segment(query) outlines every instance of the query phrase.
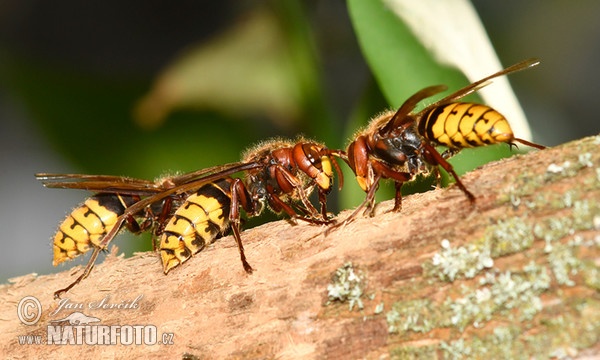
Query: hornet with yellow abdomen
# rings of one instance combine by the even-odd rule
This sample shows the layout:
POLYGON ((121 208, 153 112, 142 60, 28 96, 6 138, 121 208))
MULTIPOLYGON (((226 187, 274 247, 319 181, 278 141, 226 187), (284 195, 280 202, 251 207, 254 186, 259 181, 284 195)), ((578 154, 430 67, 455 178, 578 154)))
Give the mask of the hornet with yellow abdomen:
POLYGON ((119 231, 124 227, 135 233, 152 229, 154 243, 159 250, 165 273, 188 259, 231 229, 237 244, 244 270, 251 274, 252 268, 246 260, 240 234, 240 207, 250 216, 260 215, 266 206, 277 213, 284 212, 293 218, 317 224, 329 223, 326 207, 326 196, 332 188, 333 168, 342 177, 338 165, 332 157, 338 155, 317 143, 300 139, 295 142, 280 140, 267 141, 246 153, 242 161, 152 181, 114 176, 67 174, 36 174, 37 178, 43 181, 45 186, 55 188, 85 189, 97 193, 72 212, 60 226, 54 241, 54 265, 84 253, 93 247, 93 253, 83 273, 67 287, 54 293, 57 298, 89 275, 100 251, 105 250, 119 231), (309 196, 314 189, 318 189, 318 198, 321 205, 320 213, 310 202, 309 196), (243 180, 230 177, 239 171, 246 174, 243 180))
POLYGON ((43 181, 46 187, 55 188, 85 189, 96 193, 73 210, 60 225, 53 239, 53 265, 55 266, 85 253, 92 248, 94 251, 83 275, 68 287, 56 292, 55 297, 67 291, 89 274, 99 251, 106 249, 106 246, 123 226, 135 234, 152 229, 154 237, 161 233, 166 221, 171 215, 174 208, 178 207, 182 199, 181 194, 173 194, 147 202, 133 211, 133 206, 140 203, 142 199, 165 191, 174 187, 173 179, 169 178, 160 179, 155 182, 116 176, 72 174, 53 174, 41 173, 35 175, 38 179, 43 181))
MULTIPOLYGON (((53 262, 54 266, 83 254, 93 247, 98 247, 107 234, 111 231, 124 212, 143 198, 166 190, 175 186, 170 178, 159 179, 155 182, 116 176, 71 174, 35 174, 38 179, 44 181, 45 186, 55 188, 87 189, 96 193, 73 210, 60 225, 53 240, 53 262)), ((130 231, 137 234, 152 228, 155 234, 161 231, 163 223, 170 217, 173 207, 177 207, 182 197, 178 195, 161 199, 144 207, 133 213, 129 213, 120 227, 124 226, 130 231)))
MULTIPOLYGON (((125 209, 137 201, 133 196, 125 195, 100 193, 88 198, 84 203, 72 211, 61 224, 53 240, 53 265, 55 266, 67 260, 70 260, 88 251, 91 246, 98 246, 100 241, 112 228, 116 222, 118 216, 122 215, 125 209)), ((132 227, 133 233, 137 230, 132 227)))
MULTIPOLYGON (((202 186, 197 192, 189 196, 168 221, 160 237, 160 254, 165 274, 207 246, 226 233, 230 227, 230 212, 233 198, 232 189, 236 188, 236 180, 228 177, 202 186)), ((248 213, 253 209, 247 208, 248 213)))
POLYGON ((333 179, 333 168, 341 178, 341 171, 333 158, 334 154, 321 144, 301 139, 295 142, 275 139, 264 142, 244 154, 241 164, 256 164, 256 167, 247 170, 244 179, 224 178, 203 186, 194 194, 190 195, 176 211, 166 225, 160 239, 160 251, 165 273, 184 262, 231 228, 238 247, 244 270, 250 274, 253 270, 245 258, 240 232, 240 207, 244 210, 249 217, 260 215, 266 206, 276 213, 284 212, 294 219, 299 219, 312 223, 320 224, 329 223, 326 207, 326 195, 331 191, 333 179), (318 197, 321 207, 320 213, 310 202, 309 197, 314 188, 318 189, 318 197))
POLYGON ((398 212, 401 208, 401 188, 404 183, 412 180, 419 174, 437 173, 439 165, 454 177, 456 184, 464 193, 470 201, 474 202, 475 197, 463 184, 453 169, 452 165, 446 160, 464 148, 482 146, 490 144, 505 143, 513 146, 516 142, 544 150, 543 146, 515 137, 509 124, 505 117, 489 106, 471 103, 460 103, 455 101, 476 91, 490 83, 493 78, 533 67, 540 62, 535 59, 528 59, 518 63, 473 83, 435 102, 416 113, 412 112, 416 105, 423 100, 445 90, 446 86, 441 85, 424 88, 406 100, 398 110, 386 112, 375 118, 366 128, 357 134, 347 148, 345 159, 353 171, 360 186, 367 194, 363 203, 346 219, 330 228, 334 228, 349 221, 356 216, 361 209, 367 206, 366 213, 373 215, 375 194, 381 179, 392 179, 395 183, 395 204, 393 210, 398 212), (447 146, 447 150, 441 155, 434 146, 447 146))

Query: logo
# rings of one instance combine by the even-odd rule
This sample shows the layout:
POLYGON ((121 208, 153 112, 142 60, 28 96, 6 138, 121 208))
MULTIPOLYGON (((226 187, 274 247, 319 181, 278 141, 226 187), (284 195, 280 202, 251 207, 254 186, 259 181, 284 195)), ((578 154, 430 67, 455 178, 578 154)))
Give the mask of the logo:
MULTIPOLYGON (((109 295, 98 301, 91 301, 87 303, 78 303, 72 302, 67 299, 62 299, 55 310, 48 315, 53 316, 63 312, 58 319, 49 320, 46 329, 46 338, 42 335, 25 335, 17 337, 20 345, 119 345, 173 345, 174 333, 165 333, 159 334, 156 325, 103 325, 100 317, 92 316, 88 311, 102 311, 134 311, 140 308, 140 302, 144 295, 140 295, 134 299, 111 302, 109 295)), ((40 301, 32 295, 22 298, 18 305, 17 313, 19 320, 26 325, 31 326, 38 323, 42 314, 42 307, 40 301)))
POLYGON ((32 296, 29 296, 22 298, 18 305, 17 311, 17 315, 20 321, 24 324, 29 326, 34 325, 38 322, 41 316, 42 312, 42 307, 40 301, 36 298, 32 296))
POLYGON ((142 294, 133 299, 124 299, 120 301, 114 302, 111 300, 110 296, 107 295, 99 301, 91 301, 87 303, 83 303, 71 302, 69 298, 64 298, 59 301, 58 306, 50 315, 51 316, 57 315, 60 312, 66 310, 83 310, 87 309, 92 310, 139 310, 139 301, 143 298, 142 294))
POLYGON ((100 322, 100 319, 94 317, 88 316, 80 312, 75 312, 73 313, 72 313, 68 316, 62 319, 55 320, 49 321, 52 323, 58 323, 66 321, 71 325, 87 325, 91 323, 100 322))
POLYGON ((86 315, 80 312, 74 312, 64 318, 50 321, 50 323, 58 323, 66 325, 49 325, 47 328, 47 344, 51 345, 115 345, 119 344, 124 345, 141 345, 172 344, 173 334, 163 334, 161 341, 158 341, 156 325, 89 325, 102 321, 98 318, 86 315))

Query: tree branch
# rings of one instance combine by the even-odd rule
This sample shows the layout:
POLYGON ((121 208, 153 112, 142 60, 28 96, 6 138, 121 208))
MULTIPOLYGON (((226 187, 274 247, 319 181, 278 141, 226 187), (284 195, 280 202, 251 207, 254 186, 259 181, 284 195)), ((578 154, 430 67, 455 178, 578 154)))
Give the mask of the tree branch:
MULTIPOLYGON (((257 270, 250 276, 243 271, 233 237, 227 236, 166 276, 162 274, 159 257, 152 253, 139 254, 127 259, 112 254, 59 302, 51 294, 74 279, 75 270, 45 276, 25 275, 0 288, 0 352, 14 358, 60 358, 112 356, 119 358, 175 358, 185 355, 191 358, 333 358, 428 357, 435 358, 504 356, 509 358, 582 357, 600 354, 600 137, 593 137, 487 165, 462 177, 465 186, 476 196, 476 206, 471 206, 462 192, 453 187, 405 197, 401 213, 388 213, 392 202, 379 204, 375 218, 360 218, 324 237, 324 227, 275 221, 242 233, 249 263, 257 270), (117 345, 111 346, 19 345, 19 335, 39 336, 47 344, 49 327, 58 328, 60 336, 67 332, 69 323, 65 318, 77 311, 101 321, 89 325, 143 325, 150 334, 155 326, 158 340, 173 340, 171 345, 117 345), (40 320, 32 326, 23 325, 17 317, 17 306, 24 296, 35 296, 44 308, 40 320), (121 304, 120 308, 101 308, 110 304, 121 304)), ((117 341, 128 341, 120 335, 112 333, 117 341)))

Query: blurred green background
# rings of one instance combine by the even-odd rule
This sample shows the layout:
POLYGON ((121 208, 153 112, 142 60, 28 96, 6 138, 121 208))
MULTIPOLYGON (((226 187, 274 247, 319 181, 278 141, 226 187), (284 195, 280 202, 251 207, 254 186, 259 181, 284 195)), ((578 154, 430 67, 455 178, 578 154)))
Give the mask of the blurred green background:
MULTIPOLYGON (((341 1, 267 1, 225 2, 107 1, 92 3, 69 0, 60 2, 7 0, 0 5, 0 150, 2 166, 0 180, 2 245, 4 250, 0 255, 0 280, 32 272, 45 273, 66 268, 51 269, 51 238, 63 216, 87 196, 85 192, 45 189, 32 177, 35 172, 68 172, 123 175, 151 179, 167 173, 185 172, 238 160, 240 152, 260 140, 274 136, 295 137, 298 133, 325 143, 332 148, 344 147, 349 137, 373 115, 404 100, 408 95, 423 87, 444 82, 453 90, 468 83, 458 71, 438 67, 415 39, 396 37, 397 27, 377 18, 372 27, 394 26, 392 38, 402 51, 423 59, 421 71, 401 93, 384 96, 371 71, 397 72, 394 68, 379 70, 368 67, 354 31, 374 14, 360 11, 350 18, 347 4, 341 1)), ((511 77, 511 83, 530 121, 535 141, 549 146, 599 132, 593 101, 600 80, 596 66, 600 59, 600 3, 587 0, 574 7, 563 1, 473 2, 504 66, 532 56, 542 59, 540 67, 511 77)), ((491 153, 465 151, 452 160, 460 173, 498 156, 509 155, 506 145, 491 153)), ((348 172, 342 197, 332 194, 332 210, 354 206, 364 197, 348 172)), ((129 253, 151 248, 147 237, 122 235, 114 243, 129 253)), ((380 199, 391 198, 382 192, 380 199)), ((82 263, 76 260, 66 267, 82 263)))

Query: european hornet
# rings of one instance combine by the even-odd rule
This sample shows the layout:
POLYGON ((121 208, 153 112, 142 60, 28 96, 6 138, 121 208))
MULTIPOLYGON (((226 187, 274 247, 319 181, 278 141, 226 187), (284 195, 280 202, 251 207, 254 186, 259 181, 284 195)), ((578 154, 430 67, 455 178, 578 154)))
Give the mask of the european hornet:
POLYGON ((237 244, 244 270, 251 274, 252 268, 246 260, 240 234, 240 206, 250 217, 260 215, 266 206, 277 213, 284 212, 293 218, 317 224, 329 223, 326 207, 326 196, 332 188, 334 168, 342 180, 340 168, 333 158, 334 153, 318 143, 301 139, 295 142, 279 140, 268 141, 247 152, 242 161, 151 181, 116 176, 69 174, 36 174, 46 187, 55 188, 84 189, 96 193, 71 212, 61 224, 53 240, 54 256, 53 266, 74 258, 93 248, 93 252, 82 274, 68 286, 55 292, 57 299, 89 275, 100 252, 106 249, 112 240, 123 227, 134 233, 152 230, 154 247, 159 249, 165 274, 232 229, 237 244), (316 187, 322 211, 317 211, 308 198, 316 187), (243 179, 231 177, 237 172, 246 172, 243 179))
POLYGON ((423 100, 447 89, 443 84, 422 89, 407 99, 397 111, 386 112, 374 118, 364 130, 359 131, 347 148, 345 160, 356 176, 358 184, 367 194, 362 204, 346 219, 332 227, 339 226, 351 220, 366 206, 365 214, 373 215, 375 194, 381 179, 392 179, 395 183, 395 202, 393 211, 400 211, 402 198, 401 189, 404 183, 413 180, 417 174, 427 175, 433 172, 438 175, 438 165, 453 176, 457 185, 473 204, 475 197, 463 184, 450 163, 446 160, 464 148, 482 146, 490 144, 505 143, 516 146, 516 142, 540 149, 545 147, 514 136, 513 132, 506 118, 491 107, 482 104, 455 102, 489 84, 493 78, 533 67, 540 62, 536 59, 528 59, 506 68, 471 84, 435 102, 416 113, 412 112, 416 105, 423 100), (434 146, 444 146, 448 149, 440 154, 434 146))
POLYGON ((316 224, 326 224, 330 222, 327 216, 326 203, 326 195, 331 191, 333 179, 333 168, 339 174, 341 187, 342 179, 341 170, 333 158, 335 154, 320 144, 304 140, 293 142, 282 140, 271 140, 263 143, 245 153, 239 166, 253 166, 246 169, 244 179, 223 178, 219 184, 210 184, 214 195, 217 189, 227 196, 220 199, 215 195, 211 196, 205 192, 199 192, 187 198, 184 204, 177 209, 167 224, 160 238, 160 251, 165 273, 182 263, 201 250, 206 244, 215 240, 219 234, 231 227, 239 250, 242 263, 245 271, 252 274, 253 269, 246 260, 240 234, 240 207, 251 217, 260 215, 266 206, 276 213, 285 213, 294 219, 299 219, 316 224), (318 191, 318 197, 321 208, 320 212, 310 203, 309 196, 316 187, 318 191), (205 228, 198 227, 198 217, 208 224, 205 228), (205 212, 210 220, 206 220, 205 212))

